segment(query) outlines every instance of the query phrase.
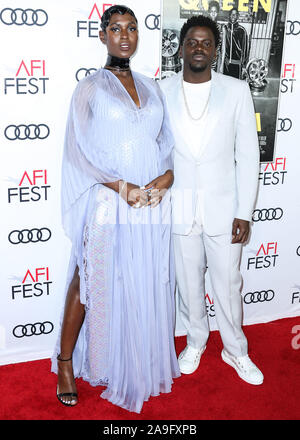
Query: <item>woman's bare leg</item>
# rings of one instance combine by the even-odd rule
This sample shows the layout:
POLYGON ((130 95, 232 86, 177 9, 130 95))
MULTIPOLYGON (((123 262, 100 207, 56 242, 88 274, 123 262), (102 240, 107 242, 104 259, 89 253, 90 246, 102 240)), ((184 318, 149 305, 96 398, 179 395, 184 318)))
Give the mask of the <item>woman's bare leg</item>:
MULTIPOLYGON (((80 280, 78 271, 78 267, 77 265, 67 293, 61 333, 60 356, 61 359, 67 359, 71 358, 85 315, 85 310, 84 306, 80 301, 80 280)), ((72 360, 68 361, 58 361, 58 393, 65 393, 76 392, 76 386, 73 373, 72 360)), ((61 399, 66 403, 74 405, 77 403, 77 398, 65 396, 61 399)))

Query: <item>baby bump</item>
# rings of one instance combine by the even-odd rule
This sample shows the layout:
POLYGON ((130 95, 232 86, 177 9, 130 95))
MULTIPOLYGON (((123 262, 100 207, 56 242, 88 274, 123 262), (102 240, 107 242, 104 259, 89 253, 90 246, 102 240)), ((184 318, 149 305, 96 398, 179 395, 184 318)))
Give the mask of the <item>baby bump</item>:
POLYGON ((144 139, 128 140, 127 142, 123 142, 120 146, 118 157, 118 169, 125 180, 140 185, 144 185, 158 176, 157 172, 158 170, 159 152, 157 144, 146 137, 144 139))

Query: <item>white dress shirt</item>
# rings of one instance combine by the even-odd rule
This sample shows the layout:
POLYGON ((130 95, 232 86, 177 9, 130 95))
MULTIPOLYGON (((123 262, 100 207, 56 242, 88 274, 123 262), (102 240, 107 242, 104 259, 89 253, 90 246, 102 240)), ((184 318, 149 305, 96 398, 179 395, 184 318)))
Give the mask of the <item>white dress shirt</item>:
MULTIPOLYGON (((203 146, 202 140, 203 138, 203 134, 207 122, 208 104, 210 94, 211 80, 203 83, 196 83, 196 84, 183 81, 185 108, 183 122, 185 127, 188 141, 187 144, 195 160, 201 154, 203 146)), ((193 228, 191 233, 196 234, 201 233, 202 229, 201 200, 201 190, 198 188, 197 195, 196 210, 193 228)))

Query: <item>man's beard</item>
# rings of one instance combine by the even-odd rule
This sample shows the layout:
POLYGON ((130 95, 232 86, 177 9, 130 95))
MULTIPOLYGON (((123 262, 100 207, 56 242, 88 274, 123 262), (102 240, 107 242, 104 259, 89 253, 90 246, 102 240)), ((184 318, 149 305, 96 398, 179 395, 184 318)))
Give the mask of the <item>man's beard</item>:
POLYGON ((209 64, 207 64, 200 66, 198 65, 194 65, 190 63, 189 66, 191 71, 195 73, 201 73, 207 69, 208 65, 209 64))

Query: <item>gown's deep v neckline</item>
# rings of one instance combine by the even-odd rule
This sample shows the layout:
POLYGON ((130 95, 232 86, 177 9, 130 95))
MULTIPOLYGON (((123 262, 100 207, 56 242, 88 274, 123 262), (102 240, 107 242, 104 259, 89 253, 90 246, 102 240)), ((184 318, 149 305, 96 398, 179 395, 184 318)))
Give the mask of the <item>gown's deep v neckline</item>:
POLYGON ((108 69, 104 69, 107 71, 117 80, 120 85, 120 87, 124 90, 131 102, 134 106, 137 111, 138 109, 138 111, 142 109, 142 105, 140 96, 137 85, 136 84, 136 80, 135 80, 133 72, 131 72, 134 85, 138 99, 139 103, 139 107, 136 103, 126 88, 117 76, 108 69))

